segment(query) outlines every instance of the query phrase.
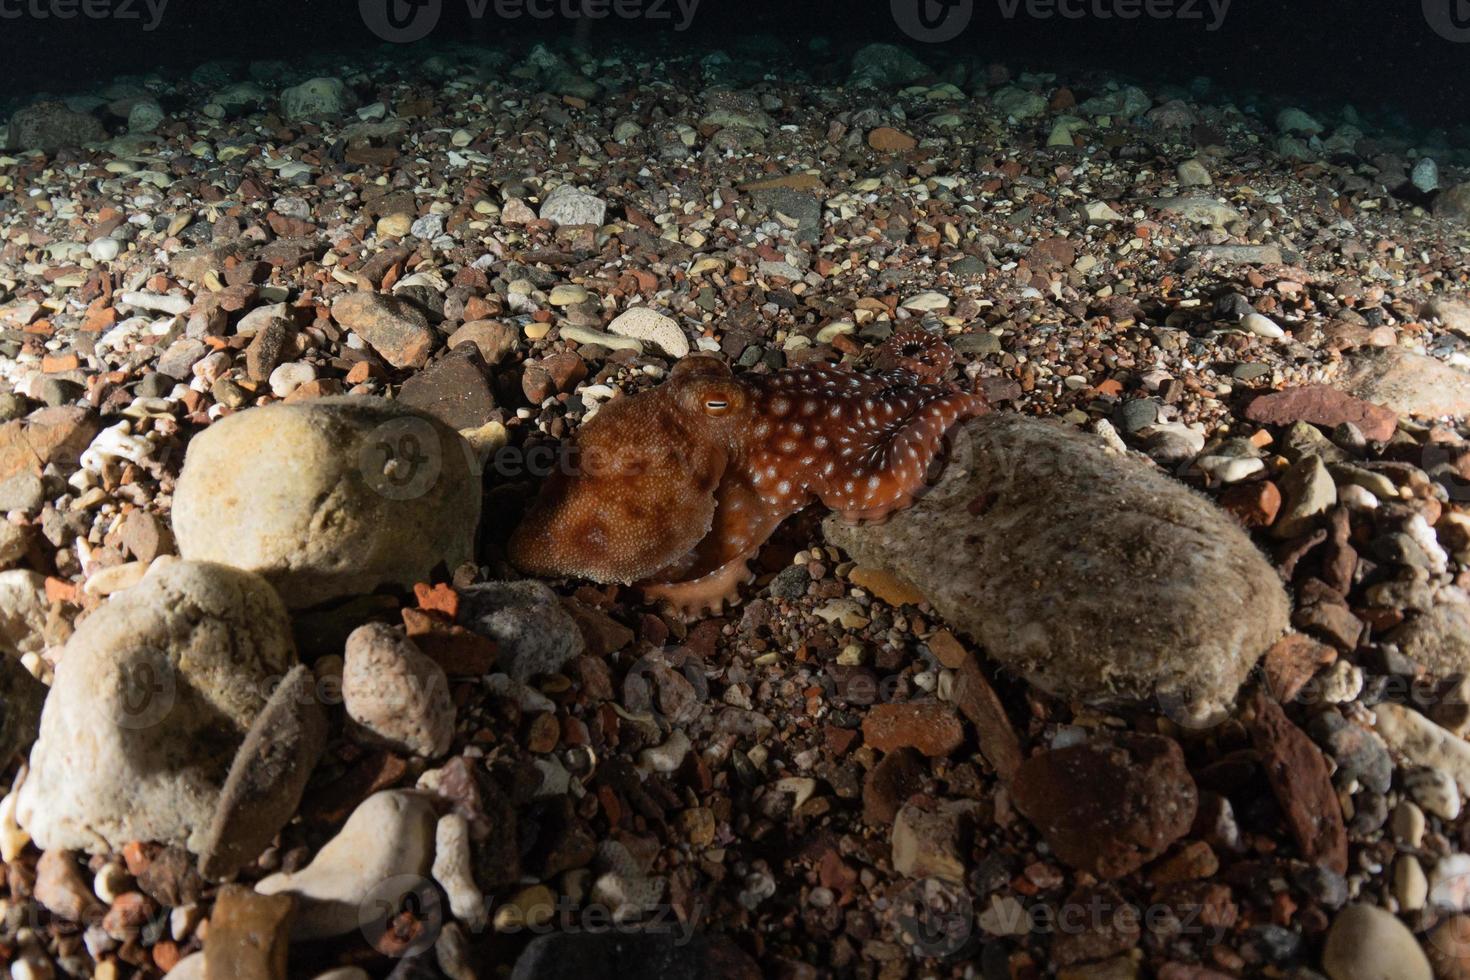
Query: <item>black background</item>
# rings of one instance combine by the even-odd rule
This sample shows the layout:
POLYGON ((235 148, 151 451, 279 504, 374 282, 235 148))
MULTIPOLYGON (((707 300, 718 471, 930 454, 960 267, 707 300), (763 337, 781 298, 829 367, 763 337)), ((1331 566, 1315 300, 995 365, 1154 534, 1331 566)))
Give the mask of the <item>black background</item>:
MULTIPOLYGON (((1205 74, 1229 91, 1256 90, 1321 109, 1350 102, 1364 109, 1392 108, 1422 124, 1453 129, 1470 121, 1470 45, 1442 39, 1428 25, 1418 0, 1234 0, 1221 30, 1206 32, 1203 21, 1003 18, 998 0, 975 0, 975 17, 960 39, 939 47, 909 42, 913 51, 934 65, 940 52, 977 56, 1023 70, 1109 69, 1149 81, 1185 81, 1205 74)), ((375 46, 379 42, 364 26, 355 0, 170 0, 158 31, 143 32, 140 21, 0 19, 0 85, 7 94, 81 91, 118 73, 188 67, 214 58, 290 58, 306 51, 375 46)), ((728 46, 741 35, 772 34, 800 46, 818 35, 832 39, 836 55, 867 40, 906 40, 895 26, 887 0, 702 0, 690 31, 675 34, 671 21, 639 22, 598 21, 590 35, 591 46, 622 34, 653 36, 672 45, 728 46)), ((443 0, 446 10, 434 37, 492 41, 508 38, 523 42, 571 34, 567 21, 471 20, 464 0, 443 0)), ((29 0, 0 0, 11 9, 29 0)), ((1469 5, 1470 0, 1430 0, 1469 5)))

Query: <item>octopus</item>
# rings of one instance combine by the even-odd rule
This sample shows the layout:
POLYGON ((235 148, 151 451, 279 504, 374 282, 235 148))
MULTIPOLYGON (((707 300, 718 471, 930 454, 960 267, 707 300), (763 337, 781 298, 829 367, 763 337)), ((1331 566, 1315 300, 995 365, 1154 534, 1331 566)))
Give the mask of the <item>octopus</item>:
POLYGON ((810 366, 736 377, 722 361, 707 355, 686 356, 654 389, 610 401, 579 429, 563 458, 512 535, 507 552, 511 562, 529 574, 629 585, 686 617, 721 612, 754 577, 747 565, 783 520, 817 500, 849 522, 877 522, 910 505, 923 488, 949 428, 987 410, 984 396, 941 380, 954 361, 953 350, 941 339, 917 329, 896 333, 877 351, 875 372, 861 373, 842 366, 810 366))

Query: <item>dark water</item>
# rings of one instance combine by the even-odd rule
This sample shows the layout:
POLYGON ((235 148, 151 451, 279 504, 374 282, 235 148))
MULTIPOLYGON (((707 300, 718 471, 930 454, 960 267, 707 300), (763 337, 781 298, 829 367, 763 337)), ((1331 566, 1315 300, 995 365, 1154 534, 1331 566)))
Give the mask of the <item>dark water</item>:
MULTIPOLYGON (((1326 109, 1348 104, 1450 130, 1470 123, 1470 0, 941 0, 887 0, 495 0, 404 0, 366 0, 369 8, 394 4, 403 23, 438 5, 438 21, 428 40, 521 46, 537 40, 579 40, 591 49, 634 41, 653 52, 725 49, 780 71, 791 62, 836 81, 846 69, 844 54, 860 43, 875 40, 906 42, 931 65, 962 58, 1001 62, 1016 70, 1109 71, 1156 83, 1209 76, 1221 91, 1246 100, 1254 93, 1326 109), (896 21, 918 19, 923 4, 930 23, 954 24, 968 3, 968 24, 954 39, 938 44, 915 39, 896 21), (584 2, 595 17, 566 14, 584 2)), ((79 91, 118 75, 183 70, 215 58, 296 60, 326 51, 380 46, 357 0, 0 0, 0 89, 10 96, 79 91)))

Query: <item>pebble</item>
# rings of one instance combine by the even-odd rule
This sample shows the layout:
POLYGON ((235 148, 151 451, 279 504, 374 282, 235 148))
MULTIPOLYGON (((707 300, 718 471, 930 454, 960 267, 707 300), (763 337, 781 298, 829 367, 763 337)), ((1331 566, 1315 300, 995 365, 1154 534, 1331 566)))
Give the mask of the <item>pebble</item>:
MULTIPOLYGON (((370 796, 356 808, 336 836, 332 837, 303 869, 269 875, 256 883, 255 890, 262 895, 292 895, 299 903, 291 930, 292 939, 309 940, 344 935, 360 928, 359 910, 383 889, 405 886, 404 878, 423 877, 430 872, 436 821, 432 805, 423 797, 409 792, 385 791, 370 796)), ((382 893, 388 907, 395 908, 400 894, 382 893)))
POLYGON ((454 735, 455 712, 445 671, 397 630, 377 622, 357 628, 347 639, 342 677, 343 704, 349 717, 374 740, 402 752, 432 758, 445 754, 454 735))
POLYGON ((670 358, 677 359, 687 356, 691 348, 687 337, 676 321, 663 313, 644 307, 634 307, 623 312, 609 324, 608 331, 613 334, 649 343, 660 349, 670 358))
POLYGON ((1393 914, 1371 905, 1353 904, 1338 913, 1329 929, 1323 955, 1323 968, 1331 980, 1383 980, 1390 977, 1400 980, 1432 980, 1430 966, 1414 935, 1393 914))

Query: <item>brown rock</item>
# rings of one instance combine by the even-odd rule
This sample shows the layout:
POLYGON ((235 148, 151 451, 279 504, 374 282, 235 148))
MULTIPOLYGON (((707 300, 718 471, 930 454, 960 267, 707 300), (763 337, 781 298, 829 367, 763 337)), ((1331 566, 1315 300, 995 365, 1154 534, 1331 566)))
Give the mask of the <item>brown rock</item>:
POLYGON ((1232 514, 1247 528, 1259 528, 1268 527, 1275 522, 1282 504, 1282 495, 1276 483, 1269 481, 1237 484, 1228 488, 1218 499, 1221 507, 1232 514))
POLYGON ((1328 428, 1347 422, 1356 425, 1369 440, 1387 441, 1396 429, 1398 415, 1394 410, 1354 397, 1328 385, 1309 385, 1289 388, 1257 397, 1245 409, 1245 418, 1262 424, 1285 425, 1301 421, 1328 428))
POLYGON ((295 900, 288 894, 264 896, 243 885, 229 884, 221 888, 210 918, 204 953, 204 980, 286 980, 290 928, 295 900))
POLYGON ((901 748, 884 756, 867 774, 862 792, 864 822, 874 826, 886 825, 893 821, 899 809, 907 799, 922 788, 927 768, 921 754, 911 748, 901 748))
POLYGON ((263 382, 268 380, 272 371, 286 359, 286 349, 293 332, 293 324, 282 318, 276 317, 267 321, 258 331, 247 348, 245 354, 247 375, 252 381, 263 382))
POLYGON ((1095 742, 1040 752, 1022 763, 1010 785, 1015 807, 1035 825, 1059 859, 1105 880, 1125 876, 1158 856, 1189 830, 1197 809, 1197 789, 1184 764, 1183 752, 1173 740, 1157 735, 1125 734, 1113 742, 1095 742))
POLYGON ((871 148, 880 152, 895 153, 907 152, 914 149, 917 145, 917 141, 911 136, 891 127, 879 127, 869 132, 868 143, 871 148))
POLYGON ((417 408, 437 417, 456 430, 476 429, 488 422, 496 407, 495 397, 489 381, 488 368, 476 345, 467 343, 455 348, 428 368, 405 381, 400 390, 398 400, 409 407, 417 408))
POLYGON ((1279 704, 1291 703, 1318 671, 1334 662, 1339 654, 1332 648, 1300 633, 1290 633, 1273 645, 1266 653, 1263 661, 1266 689, 1279 704))
POLYGON ((1058 921, 1055 938, 1052 944, 1052 958, 1059 964, 1065 966, 1105 959, 1125 952, 1137 945, 1141 932, 1141 916, 1115 888, 1105 883, 1079 887, 1068 895, 1061 907, 1067 919, 1058 921))
POLYGON ((163 520, 156 515, 144 510, 134 509, 125 516, 118 530, 121 544, 136 560, 145 564, 151 563, 157 556, 176 553, 176 548, 172 531, 163 520))
POLYGON ((57 849, 43 851, 36 867, 36 880, 33 893, 36 901, 53 914, 68 921, 80 924, 97 922, 106 910, 95 896, 88 881, 84 878, 71 852, 57 849))
POLYGON ((99 421, 93 412, 80 406, 61 406, 42 409, 25 418, 7 422, 0 426, 0 482, 22 473, 39 474, 48 463, 56 463, 59 468, 68 472, 75 471, 79 464, 79 458, 100 429, 99 421))
POLYGON ((936 702, 912 702, 908 703, 884 703, 872 706, 863 722, 864 742, 879 751, 890 752, 900 748, 913 748, 930 757, 943 757, 954 751, 963 742, 964 732, 952 706, 936 702))
POLYGON ((1308 861, 1321 864, 1342 875, 1347 869, 1347 836, 1340 804, 1332 783, 1327 762, 1315 743, 1287 718, 1279 705, 1258 688, 1250 703, 1252 716, 1249 720, 1251 736, 1274 793, 1285 815, 1287 824, 1303 855, 1308 861))
POLYGON ((1470 372, 1461 371, 1437 359, 1397 347, 1384 348, 1368 348, 1355 352, 1344 359, 1337 385, 1353 396, 1382 405, 1405 415, 1431 417, 1470 414, 1470 372))
POLYGON ((978 662, 972 657, 959 666, 952 699, 976 729, 981 753, 1003 780, 1011 780, 1022 761, 1022 752, 1019 739, 1006 713, 999 697, 991 686, 978 662))
POLYGON ((341 325, 355 332, 391 365, 398 368, 421 367, 426 363, 434 344, 434 333, 429 327, 425 315, 410 303, 392 296, 371 292, 361 291, 341 296, 332 305, 332 316, 341 325))
POLYGON ((478 320, 465 323, 449 336, 448 345, 452 350, 467 342, 474 345, 487 365, 496 366, 515 350, 519 334, 513 326, 491 320, 478 320))

